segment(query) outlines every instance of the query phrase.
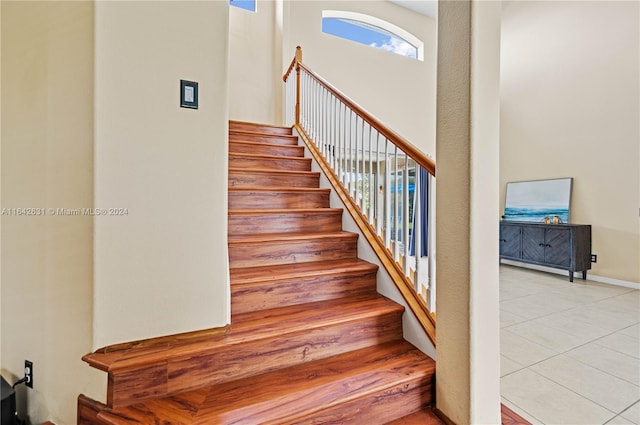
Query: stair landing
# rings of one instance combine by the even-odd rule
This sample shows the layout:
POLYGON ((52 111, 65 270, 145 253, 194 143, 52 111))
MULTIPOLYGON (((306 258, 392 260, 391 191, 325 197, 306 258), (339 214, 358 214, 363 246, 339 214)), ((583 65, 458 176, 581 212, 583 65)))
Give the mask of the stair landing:
POLYGON ((385 423, 387 418, 397 417, 398 412, 406 411, 408 404, 419 403, 426 407, 432 400, 423 398, 424 385, 432 387, 435 362, 423 362, 423 354, 403 340, 390 343, 367 348, 273 372, 179 394, 159 401, 154 400, 122 409, 117 412, 104 412, 97 415, 106 424, 148 424, 169 422, 176 425, 199 424, 245 424, 250 425, 266 423, 306 423, 361 423, 365 422, 385 423), (352 415, 357 408, 358 415, 352 415))

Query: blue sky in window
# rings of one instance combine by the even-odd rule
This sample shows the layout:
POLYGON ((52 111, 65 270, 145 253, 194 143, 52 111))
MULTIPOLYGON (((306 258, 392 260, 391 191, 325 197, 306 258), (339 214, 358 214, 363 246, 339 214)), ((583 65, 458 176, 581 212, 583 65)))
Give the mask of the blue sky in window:
POLYGON ((254 0, 230 0, 230 5, 244 9, 254 12, 256 11, 256 1, 254 0))
POLYGON ((392 35, 381 29, 361 22, 335 18, 322 18, 322 31, 326 33, 391 52, 404 56, 415 58, 417 57, 417 49, 412 45, 401 38, 392 35))

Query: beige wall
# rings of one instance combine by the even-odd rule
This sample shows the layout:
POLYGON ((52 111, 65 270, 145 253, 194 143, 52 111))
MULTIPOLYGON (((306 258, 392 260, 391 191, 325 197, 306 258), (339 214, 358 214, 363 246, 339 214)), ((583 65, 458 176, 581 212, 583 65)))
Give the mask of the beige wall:
POLYGON ((592 252, 598 255, 598 264, 593 264, 592 273, 599 276, 640 283, 640 227, 637 210, 640 205, 639 58, 639 3, 607 1, 589 2, 565 2, 513 1, 504 4, 502 25, 501 138, 501 208, 503 208, 505 184, 509 181, 566 177, 574 177, 571 222, 592 225, 592 252))
POLYGON ((281 77, 284 72, 280 69, 281 57, 281 30, 277 24, 276 16, 280 14, 277 2, 272 0, 257 0, 256 13, 235 7, 229 7, 229 118, 239 120, 275 124, 282 124, 281 88, 283 83, 281 77))
MULTIPOLYGON (((2 90, 2 65, 1 67, 2 59, 2 7, 0 2, 0 208, 4 205, 2 201, 2 130, 2 90)), ((1 260, 2 256, 1 242, 2 228, 2 221, 0 215, 0 345, 2 340, 2 325, 1 327, 2 317, 2 264, 1 260)), ((4 364, 2 360, 2 350, 0 346, 0 373, 2 371, 4 364)))
POLYGON ((230 310, 227 247, 227 56, 229 7, 227 2, 145 2, 96 2, 95 41, 95 206, 105 208, 128 208, 127 216, 95 217, 95 273, 94 348, 120 342, 221 326, 230 322, 230 310), (179 108, 179 79, 199 81, 199 110, 179 108))
POLYGON ((437 367, 436 406, 457 424, 491 424, 500 422, 499 355, 499 329, 498 222, 492 218, 498 213, 499 117, 500 3, 480 1, 439 2, 439 19, 437 156, 438 160, 436 244, 437 254, 437 367))
MULTIPOLYGON (((1 6, 2 16, 2 147, 2 208, 91 208, 93 201, 93 4, 89 2, 3 2, 1 6)), ((92 285, 93 223, 90 216, 58 216, 49 214, 38 216, 2 215, 2 306, 1 329, 2 374, 10 383, 22 377, 25 358, 34 362, 34 388, 29 390, 20 385, 18 394, 21 417, 38 424, 49 418, 59 425, 75 423, 75 406, 78 393, 93 395, 105 390, 105 374, 91 371, 80 358, 92 349, 92 323, 93 291, 92 285)))
POLYGON ((413 144, 426 153, 434 155, 435 149, 436 21, 386 1, 328 1, 292 1, 285 7, 285 28, 283 62, 283 72, 293 57, 296 45, 302 46, 304 63, 413 144), (377 17, 405 29, 424 42, 424 61, 419 61, 322 33, 322 10, 342 10, 362 13, 377 17))

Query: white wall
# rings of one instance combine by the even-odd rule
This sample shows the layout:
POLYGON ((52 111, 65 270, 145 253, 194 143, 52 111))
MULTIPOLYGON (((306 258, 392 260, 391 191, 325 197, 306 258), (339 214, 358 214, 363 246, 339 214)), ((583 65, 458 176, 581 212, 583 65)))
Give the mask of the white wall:
POLYGON ((296 46, 300 45, 303 50, 303 62, 316 72, 399 134, 426 153, 434 156, 435 148, 436 23, 433 19, 416 13, 387 1, 328 1, 293 1, 285 5, 285 28, 282 73, 286 69, 294 55, 296 46), (340 10, 364 13, 387 21, 408 31, 423 41, 425 53, 423 62, 333 36, 322 32, 322 10, 340 10))
POLYGON ((48 208, 75 208, 92 207, 93 201, 93 2, 10 2, 2 1, 1 6, 2 59, 2 128, 2 208, 45 208, 44 216, 18 216, 7 214, 2 215, 2 273, 1 361, 2 375, 11 383, 22 377, 25 358, 34 362, 34 388, 18 387, 19 414, 34 423, 50 420, 58 424, 75 424, 76 400, 79 393, 95 396, 104 391, 106 376, 83 363, 80 358, 92 349, 93 275, 93 219, 89 216, 59 216, 45 213, 48 208))
POLYGON ((639 56, 639 3, 608 1, 558 1, 550 2, 528 1, 514 1, 504 3, 502 20, 501 85, 501 209, 504 205, 505 184, 509 181, 566 177, 574 177, 571 222, 592 225, 592 252, 598 255, 598 262, 592 265, 592 274, 623 281, 640 282, 640 227, 638 209, 640 205, 639 56))
POLYGON ((277 2, 272 0, 257 0, 256 13, 235 7, 229 7, 229 115, 230 119, 271 124, 282 124, 281 87, 283 83, 281 78, 283 72, 280 68, 281 58, 281 35, 276 19, 277 2))
POLYGON ((127 216, 95 217, 95 272, 94 347, 224 325, 230 321, 230 309, 227 252, 227 56, 229 7, 227 1, 129 2, 97 2, 95 8, 95 206, 103 208, 128 208, 127 216), (199 81, 199 110, 179 108, 179 79, 199 81))

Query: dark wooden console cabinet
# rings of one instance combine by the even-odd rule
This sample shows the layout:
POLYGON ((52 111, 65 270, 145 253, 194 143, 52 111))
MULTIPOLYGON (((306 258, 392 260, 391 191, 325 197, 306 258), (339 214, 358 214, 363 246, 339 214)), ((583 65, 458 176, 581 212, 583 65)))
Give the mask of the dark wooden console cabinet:
POLYGON ((569 272, 569 280, 573 282, 574 271, 582 272, 582 277, 586 280, 587 272, 591 267, 591 225, 559 224, 546 224, 523 222, 500 221, 500 258, 566 270, 569 272))

